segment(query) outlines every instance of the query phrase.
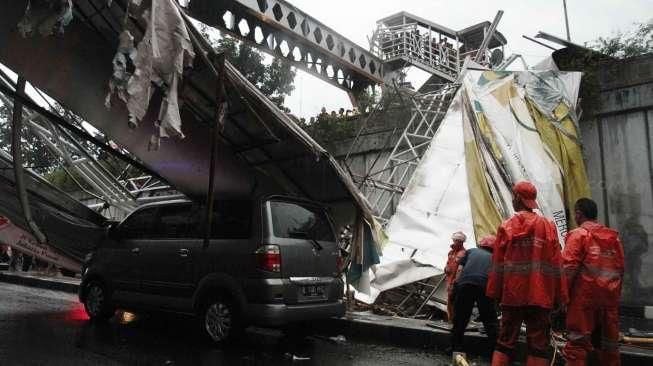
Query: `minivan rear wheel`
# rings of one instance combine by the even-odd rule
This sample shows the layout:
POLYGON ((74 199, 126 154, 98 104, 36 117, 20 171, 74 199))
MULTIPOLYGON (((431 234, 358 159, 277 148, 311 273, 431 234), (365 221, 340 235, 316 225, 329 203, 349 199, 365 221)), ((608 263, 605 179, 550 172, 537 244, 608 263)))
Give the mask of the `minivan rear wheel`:
POLYGON ((242 332, 242 324, 239 310, 228 297, 220 296, 212 297, 205 301, 199 318, 201 329, 206 338, 212 343, 218 345, 227 343, 233 340, 238 334, 242 332))
POLYGON ((115 310, 111 304, 110 296, 104 285, 100 282, 94 281, 87 286, 86 293, 84 300, 84 305, 87 315, 93 320, 99 320, 103 321, 112 317, 115 311, 115 310))

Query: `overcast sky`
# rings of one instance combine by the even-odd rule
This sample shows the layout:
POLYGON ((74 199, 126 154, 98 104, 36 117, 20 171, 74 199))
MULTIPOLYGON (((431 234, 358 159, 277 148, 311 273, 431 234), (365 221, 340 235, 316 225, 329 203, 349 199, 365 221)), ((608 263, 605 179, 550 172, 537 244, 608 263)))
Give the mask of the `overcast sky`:
MULTIPOLYGON (((515 53, 522 54, 531 65, 549 55, 549 50, 522 38, 523 34, 533 36, 540 30, 565 38, 565 32, 562 0, 496 0, 492 1, 472 0, 333 0, 326 1, 306 0, 288 0, 293 4, 364 48, 368 48, 367 38, 373 32, 377 20, 403 10, 456 30, 487 20, 491 22, 499 9, 505 12, 498 29, 507 37, 506 56, 515 53)), ((632 29, 635 22, 648 22, 653 16, 653 0, 567 0, 572 41, 581 45, 602 36, 608 36, 617 31, 626 31, 632 29)), ((341 107, 350 108, 351 104, 345 92, 307 74, 299 71, 295 81, 295 91, 285 102, 295 115, 307 117, 318 114, 321 107, 325 106, 329 111, 337 110, 341 107)), ((419 72, 413 72, 409 76, 416 87, 425 80, 425 75, 419 72)))

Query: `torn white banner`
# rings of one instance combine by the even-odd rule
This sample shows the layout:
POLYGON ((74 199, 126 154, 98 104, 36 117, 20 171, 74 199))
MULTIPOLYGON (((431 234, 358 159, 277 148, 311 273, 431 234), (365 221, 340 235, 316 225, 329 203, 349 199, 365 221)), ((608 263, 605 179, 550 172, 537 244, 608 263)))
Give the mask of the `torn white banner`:
POLYGON ((72 7, 72 0, 28 0, 24 16, 16 26, 23 37, 31 36, 36 29, 42 36, 49 36, 55 34, 62 35, 64 32, 64 27, 68 25, 73 18, 72 7))
POLYGON ((460 90, 454 98, 450 107, 405 191, 395 213, 391 219, 386 230, 390 242, 383 250, 380 264, 372 268, 369 274, 369 289, 357 292, 356 299, 368 303, 373 303, 380 292, 442 274, 451 242, 450 237, 452 232, 463 231, 468 237, 467 247, 474 247, 474 231, 469 196, 462 123, 462 98, 460 90))

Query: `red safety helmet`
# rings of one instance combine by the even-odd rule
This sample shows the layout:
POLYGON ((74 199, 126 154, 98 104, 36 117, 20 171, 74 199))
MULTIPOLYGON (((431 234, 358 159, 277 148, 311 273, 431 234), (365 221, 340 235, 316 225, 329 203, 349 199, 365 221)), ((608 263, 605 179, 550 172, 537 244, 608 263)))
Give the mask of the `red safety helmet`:
POLYGON ((512 190, 514 195, 519 198, 522 203, 527 207, 531 209, 535 209, 539 207, 536 200, 537 196, 537 190, 535 186, 531 182, 527 181, 520 181, 514 185, 512 190))

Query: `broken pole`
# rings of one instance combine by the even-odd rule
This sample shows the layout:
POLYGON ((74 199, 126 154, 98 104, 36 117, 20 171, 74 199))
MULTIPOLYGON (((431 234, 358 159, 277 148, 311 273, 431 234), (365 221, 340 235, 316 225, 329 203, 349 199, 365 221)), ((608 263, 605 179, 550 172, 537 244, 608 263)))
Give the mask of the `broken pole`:
POLYGON ((563 2, 565 21, 566 29, 567 41, 571 42, 569 26, 568 14, 566 0, 563 0, 563 2))
POLYGON ((504 13, 504 10, 499 10, 496 15, 488 31, 485 35, 485 37, 480 46, 475 56, 474 61, 479 62, 481 61, 483 56, 495 33, 499 23, 504 13))
POLYGON ((225 58, 224 54, 219 54, 218 56, 216 103, 216 111, 215 122, 212 126, 211 141, 210 166, 209 175, 209 183, 206 206, 205 221, 206 225, 205 229, 204 248, 208 247, 212 232, 212 228, 215 188, 215 172, 217 161, 217 155, 218 141, 221 128, 224 122, 224 118, 226 113, 224 86, 225 62, 225 58))
MULTIPOLYGON (((32 233, 40 243, 46 243, 46 238, 32 217, 26 188, 24 178, 21 143, 23 115, 23 102, 18 98, 14 98, 13 104, 12 121, 12 142, 11 149, 13 161, 16 190, 23 212, 24 217, 32 233)), ((26 80, 20 74, 17 79, 16 90, 17 95, 24 95, 26 80)))

